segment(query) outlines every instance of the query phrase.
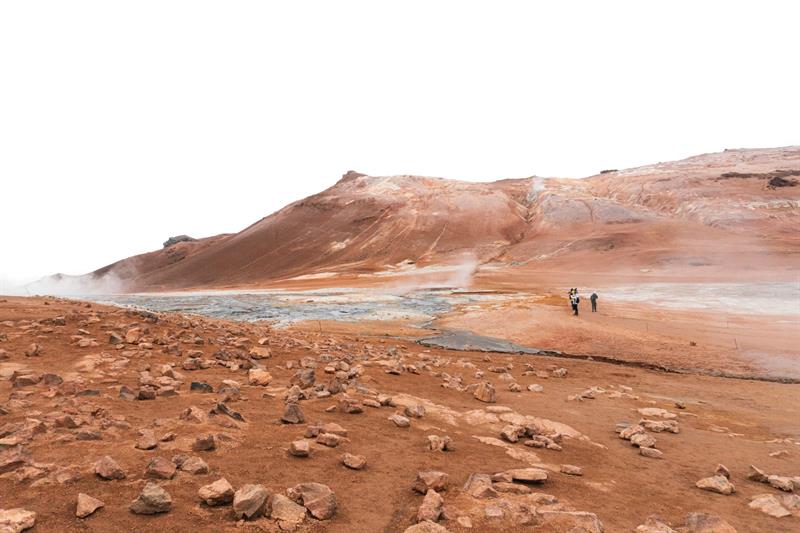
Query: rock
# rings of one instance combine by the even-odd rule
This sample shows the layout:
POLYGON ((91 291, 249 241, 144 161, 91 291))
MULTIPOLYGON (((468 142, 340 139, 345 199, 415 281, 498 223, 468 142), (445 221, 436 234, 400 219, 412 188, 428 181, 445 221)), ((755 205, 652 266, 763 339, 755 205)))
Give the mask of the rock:
POLYGON ((193 242, 197 240, 185 234, 181 234, 183 235, 173 236, 168 238, 163 244, 163 248, 168 248, 176 244, 183 242, 193 242))
POLYGON ((417 516, 417 521, 422 522, 426 521, 437 522, 442 514, 444 500, 435 490, 428 490, 418 511, 417 516))
POLYGON ((410 426, 410 420, 402 415, 396 413, 387 418, 391 421, 398 427, 402 427, 404 428, 410 426))
POLYGON ((12 509, 0 509, 0 532, 5 533, 18 533, 33 527, 36 519, 36 513, 34 512, 19 508, 12 509))
POLYGON ((263 513, 266 501, 269 495, 268 491, 260 484, 247 484, 235 492, 233 500, 233 509, 237 518, 245 518, 247 519, 259 517, 263 513))
POLYGON ((108 342, 113 345, 120 344, 124 341, 123 337, 117 332, 113 331, 109 333, 109 338, 108 342))
POLYGON ((659 459, 663 457, 663 452, 654 448, 639 448, 640 455, 650 458, 659 459))
POLYGON ((762 494, 753 497, 751 502, 747 505, 751 508, 759 510, 768 515, 777 518, 787 517, 792 515, 792 513, 784 507, 776 496, 771 494, 762 494))
POLYGON ((429 471, 419 471, 412 488, 415 491, 422 494, 426 494, 428 490, 442 491, 446 490, 449 480, 448 474, 438 471, 431 470, 429 471))
POLYGON ((426 411, 424 405, 420 404, 417 404, 412 406, 406 406, 403 413, 406 417, 413 418, 424 418, 426 411))
POLYGON ((195 423, 203 423, 207 421, 208 417, 204 411, 199 408, 195 406, 190 406, 180 414, 179 418, 185 421, 195 423))
POLYGON ((213 387, 209 384, 205 382, 199 381, 192 381, 190 385, 190 392, 195 393, 214 393, 213 387))
POLYGON ((153 449, 157 447, 158 442, 155 436, 154 431, 150 430, 140 430, 140 435, 135 444, 135 448, 143 450, 149 450, 153 449))
POLYGON ((548 479, 548 475, 547 471, 537 468, 521 468, 517 469, 507 470, 505 473, 509 475, 515 481, 530 483, 542 483, 548 479))
POLYGON ((0 474, 13 471, 31 462, 31 458, 30 453, 25 450, 22 446, 16 446, 4 450, 0 448, 0 474))
POLYGON ((209 467, 207 463, 202 459, 198 457, 194 456, 188 458, 180 464, 180 469, 183 471, 193 475, 201 475, 209 473, 209 467))
POLYGON ((544 388, 544 387, 538 384, 530 384, 532 385, 528 385, 527 390, 533 392, 543 392, 544 388))
POLYGON ((26 357, 40 356, 42 352, 42 349, 40 345, 36 343, 32 343, 24 353, 26 357))
POLYGON ((84 518, 90 515, 100 508, 104 506, 104 502, 100 500, 83 493, 79 493, 77 498, 76 515, 79 518, 84 518))
POLYGON ((679 533, 670 527, 659 517, 651 515, 644 524, 640 525, 635 529, 635 533, 679 533))
POLYGON ((172 501, 170 496, 164 489, 154 482, 149 480, 139 495, 129 506, 130 511, 136 514, 144 514, 148 515, 167 512, 171 510, 172 501))
POLYGON ((191 448, 195 451, 212 451, 216 449, 216 440, 214 435, 209 433, 197 436, 191 448))
POLYGON ((504 427, 501 431, 500 436, 505 440, 509 442, 514 443, 518 442, 519 438, 524 436, 526 432, 524 427, 512 424, 511 424, 504 427))
POLYGON ((753 465, 749 465, 749 471, 747 477, 750 480, 763 483, 768 483, 768 476, 761 470, 753 465))
POLYGON ((360 414, 364 412, 360 402, 352 398, 342 397, 338 403, 338 410, 343 413, 352 414, 360 414))
POLYGON ((736 529, 723 519, 717 516, 700 513, 688 513, 685 523, 684 533, 737 533, 736 529))
POLYGON ((224 477, 212 483, 201 487, 198 492, 199 499, 208 506, 217 506, 229 504, 234 501, 234 490, 230 483, 224 477))
POLYGON ((151 459, 147 464, 144 475, 146 478, 165 479, 172 479, 175 475, 176 471, 176 467, 174 463, 162 457, 157 456, 151 459))
POLYGON ((248 354, 252 360, 253 359, 258 360, 270 358, 272 354, 271 355, 271 351, 268 347, 262 346, 257 346, 259 347, 254 347, 250 349, 248 354))
POLYGON ((448 529, 436 523, 428 521, 424 521, 409 527, 405 529, 403 533, 449 533, 448 529))
POLYGON ((118 395, 119 399, 127 401, 132 401, 136 400, 137 393, 128 387, 124 385, 120 387, 118 395))
POLYGON ((473 396, 480 401, 487 403, 496 403, 496 392, 492 384, 488 382, 482 382, 474 389, 473 396))
POLYGON ((292 424, 299 424, 305 422, 305 418, 303 413, 298 404, 294 403, 290 403, 286 405, 283 415, 282 414, 281 420, 283 423, 292 424))
POLYGON ((265 370, 257 369, 253 368, 248 371, 248 384, 255 386, 268 386, 272 380, 272 375, 265 370))
POLYGON ((561 472, 568 475, 581 476, 583 475, 583 469, 577 466, 564 464, 560 468, 561 472))
POLYGON ((641 415, 647 417, 654 417, 666 419, 673 419, 678 418, 676 414, 660 408, 647 407, 645 408, 640 408, 636 411, 641 415))
POLYGON ((324 520, 332 518, 336 511, 337 505, 335 495, 331 489, 327 486, 319 483, 302 483, 287 490, 288 496, 294 501, 303 505, 313 517, 319 520, 324 520))
POLYGON ((531 493, 531 489, 527 486, 510 482, 498 481, 500 482, 494 482, 493 485, 494 489, 499 492, 517 494, 527 494, 531 493))
POLYGON ((727 478, 721 475, 717 475, 710 477, 699 480, 696 484, 696 487, 705 490, 725 495, 729 495, 735 492, 735 487, 727 478))
POLYGON ((450 437, 449 436, 427 435, 428 449, 431 451, 452 451, 453 449, 450 437))
POLYGON ((488 474, 473 473, 469 477, 462 490, 468 494, 476 498, 492 498, 497 497, 497 492, 493 487, 491 478, 488 474))
POLYGON ((726 478, 726 479, 730 479, 730 472, 727 467, 721 464, 718 464, 715 470, 715 476, 722 476, 726 478))
POLYGON ((347 453, 344 453, 341 458, 342 463, 347 467, 356 470, 362 470, 366 465, 367 461, 364 456, 347 453))
POLYGON ((93 465, 93 470, 96 475, 107 480, 115 480, 124 479, 126 475, 125 471, 121 468, 117 462, 109 456, 104 456, 93 465))
POLYGON ((646 433, 638 433, 629 438, 632 445, 642 448, 651 448, 655 447, 656 441, 652 436, 646 433))
POLYGON ((330 447, 336 447, 343 441, 343 437, 335 434, 329 433, 321 433, 316 437, 316 442, 325 446, 330 447))
POLYGON ((289 448, 289 452, 292 456, 299 457, 308 457, 310 454, 310 445, 308 441, 304 440, 300 440, 291 442, 289 448))
POLYGON ((794 485, 790 477, 774 475, 769 475, 767 479, 768 484, 777 489, 788 492, 793 492, 794 489, 794 485))
POLYGON ((271 517, 279 522, 280 529, 285 530, 293 530, 304 520, 307 512, 306 508, 294 502, 287 497, 281 494, 275 494, 272 499, 271 504, 271 517))
POLYGON ((125 334, 125 342, 129 344, 137 344, 142 336, 142 332, 140 328, 130 328, 125 334))

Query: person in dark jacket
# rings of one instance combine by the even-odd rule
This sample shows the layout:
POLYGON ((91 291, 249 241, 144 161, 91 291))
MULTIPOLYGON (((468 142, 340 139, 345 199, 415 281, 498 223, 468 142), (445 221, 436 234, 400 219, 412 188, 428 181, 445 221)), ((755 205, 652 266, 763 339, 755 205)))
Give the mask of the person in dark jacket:
POLYGON ((573 314, 577 316, 579 314, 578 307, 580 300, 577 289, 572 289, 570 296, 570 302, 573 312, 573 314))
POLYGON ((590 295, 591 307, 592 312, 596 312, 597 310, 597 301, 599 297, 598 296, 595 291, 590 295))

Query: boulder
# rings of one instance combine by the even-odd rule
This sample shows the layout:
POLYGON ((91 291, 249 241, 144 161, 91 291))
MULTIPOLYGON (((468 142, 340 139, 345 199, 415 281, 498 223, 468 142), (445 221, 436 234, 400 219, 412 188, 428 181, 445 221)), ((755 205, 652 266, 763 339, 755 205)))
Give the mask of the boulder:
POLYGON ((197 436, 191 448, 195 451, 212 451, 216 449, 216 440, 214 435, 209 433, 197 436))
POLYGON ((684 533, 737 533, 737 530, 726 521, 720 517, 703 513, 689 513, 686 518, 685 524, 684 533))
POLYGON ((299 457, 308 457, 310 454, 310 443, 306 440, 299 440, 291 442, 289 448, 289 452, 292 456, 299 457))
POLYGON ((428 449, 431 451, 452 451, 453 448, 451 439, 449 436, 427 435, 428 449))
POLYGON ((391 421, 398 427, 405 428, 410 426, 410 420, 404 416, 396 413, 387 418, 391 421))
POLYGON ((188 458, 179 465, 180 469, 185 472, 195 475, 201 475, 209 473, 209 466, 203 459, 193 456, 188 458))
POLYGON ((144 514, 148 515, 167 512, 171 510, 172 501, 170 496, 164 489, 154 482, 148 481, 137 498, 129 506, 130 511, 136 514, 144 514))
POLYGON ((791 516, 792 514, 789 510, 784 507, 778 497, 772 494, 762 494, 754 496, 748 506, 753 509, 756 509, 770 516, 777 518, 781 518, 791 516))
POLYGON ((545 470, 537 468, 521 468, 517 469, 508 470, 504 473, 509 474, 513 481, 528 483, 542 483, 548 479, 548 474, 545 470))
POLYGON ((252 368, 248 372, 248 384, 255 386, 268 386, 272 380, 272 375, 265 370, 252 368))
POLYGON ((498 496, 497 492, 493 487, 492 480, 490 476, 486 474, 474 473, 469 477, 462 490, 473 497, 482 499, 487 498, 493 498, 498 496))
POLYGON ((198 492, 199 499, 208 506, 218 506, 232 503, 234 499, 234 490, 230 483, 224 477, 212 483, 201 487, 198 492))

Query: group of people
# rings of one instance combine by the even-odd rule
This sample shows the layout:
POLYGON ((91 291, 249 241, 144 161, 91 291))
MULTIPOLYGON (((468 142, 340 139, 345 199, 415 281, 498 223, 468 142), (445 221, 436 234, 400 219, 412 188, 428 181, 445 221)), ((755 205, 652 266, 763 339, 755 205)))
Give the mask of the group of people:
MULTIPOLYGON (((569 291, 569 299, 573 314, 577 316, 579 312, 578 306, 579 308, 580 298, 577 288, 571 288, 569 291)), ((590 295, 591 307, 591 311, 596 313, 597 309, 597 304, 598 296, 595 291, 590 295)))

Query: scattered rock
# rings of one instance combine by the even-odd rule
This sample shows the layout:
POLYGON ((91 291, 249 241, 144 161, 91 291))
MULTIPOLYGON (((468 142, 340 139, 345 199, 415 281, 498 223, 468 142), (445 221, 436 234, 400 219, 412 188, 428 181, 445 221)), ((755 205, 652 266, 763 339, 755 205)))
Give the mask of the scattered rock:
POLYGON ((486 474, 474 473, 469 477, 462 490, 473 497, 482 499, 485 498, 493 498, 498 496, 497 492, 493 487, 492 480, 490 476, 486 474))
POLYGON ((319 483, 302 483, 287 490, 287 495, 295 502, 303 505, 313 517, 319 520, 324 520, 332 518, 336 511, 337 505, 335 495, 331 489, 327 486, 319 483))
POLYGON ((287 497, 281 494, 275 494, 272 499, 271 504, 271 518, 278 521, 280 529, 285 530, 293 530, 305 519, 306 513, 306 508, 294 502, 287 497))
POLYGON ((428 449, 431 451, 451 451, 453 450, 451 438, 449 436, 427 435, 428 449))
POLYGON ((577 476, 583 476, 583 469, 577 466, 565 464, 560 466, 560 471, 565 474, 577 476))
POLYGON ((348 453, 344 453, 341 458, 343 464, 347 467, 356 470, 361 470, 365 467, 367 462, 366 457, 360 455, 356 455, 348 453))
POLYGON ((212 451, 216 449, 216 440, 214 435, 209 433, 197 436, 191 448, 195 451, 212 451))
POLYGON ((685 523, 684 533, 737 533, 737 530, 726 521, 720 517, 703 513, 688 513, 685 523))
POLYGON ((716 475, 711 477, 705 478, 700 480, 696 483, 696 487, 705 490, 725 495, 729 495, 735 492, 735 486, 724 476, 720 475, 716 475))
POLYGON ((402 415, 396 413, 387 418, 391 421, 398 427, 406 428, 410 426, 410 420, 402 415))
POLYGON ((281 421, 288 424, 299 424, 305 422, 305 418, 303 413, 298 404, 294 403, 290 403, 286 405, 283 415, 282 414, 281 421))
POLYGON ((778 498, 772 494, 762 494, 753 497, 752 501, 748 505, 750 508, 759 510, 768 515, 777 518, 781 518, 790 516, 793 514, 783 506, 778 498))
POLYGON ((235 492, 233 500, 233 509, 237 518, 244 518, 249 519, 261 516, 264 510, 265 504, 269 495, 268 491, 261 484, 246 484, 235 492))
POLYGON ((418 472, 416 479, 412 487, 413 490, 422 494, 426 494, 428 490, 442 491, 446 490, 449 480, 448 474, 438 471, 431 470, 418 472))
POLYGON ((212 483, 204 486, 199 489, 198 494, 200 500, 209 506, 218 506, 232 503, 234 499, 234 490, 230 483, 224 477, 212 483))
POLYGON ((36 519, 36 513, 34 512, 19 508, 5 510, 0 508, 0 532, 5 533, 18 533, 33 527, 36 519))
POLYGON ((473 396, 480 401, 487 403, 496 403, 496 392, 492 384, 488 382, 482 382, 474 389, 473 396))
POLYGON ((289 452, 292 456, 299 457, 308 457, 310 454, 310 443, 306 440, 299 440, 291 442, 289 448, 289 452))
POLYGON ((104 502, 100 500, 83 493, 79 493, 77 498, 76 515, 79 518, 84 518, 90 515, 100 508, 104 506, 104 502))
POLYGON ((418 511, 417 516, 417 521, 422 522, 426 521, 437 522, 441 517, 443 509, 443 498, 433 489, 428 490, 418 511))
POLYGON ((144 514, 148 515, 167 512, 171 510, 172 498, 164 489, 154 482, 149 480, 139 495, 129 506, 130 511, 136 514, 144 514))
POLYGON ((640 525, 635 529, 635 533, 679 533, 670 527, 659 517, 651 515, 644 524, 640 525))
POLYGON ((163 480, 172 479, 175 475, 176 471, 176 467, 174 463, 162 457, 157 456, 151 459, 147 464, 144 475, 146 478, 165 479, 163 480))
POLYGON ((93 470, 96 475, 107 480, 117 480, 124 479, 126 475, 125 471, 121 468, 117 462, 109 456, 104 456, 94 464, 93 470))
POLYGON ((181 470, 190 474, 195 475, 203 475, 209 473, 209 467, 207 463, 202 459, 198 457, 189 457, 179 465, 181 470))

